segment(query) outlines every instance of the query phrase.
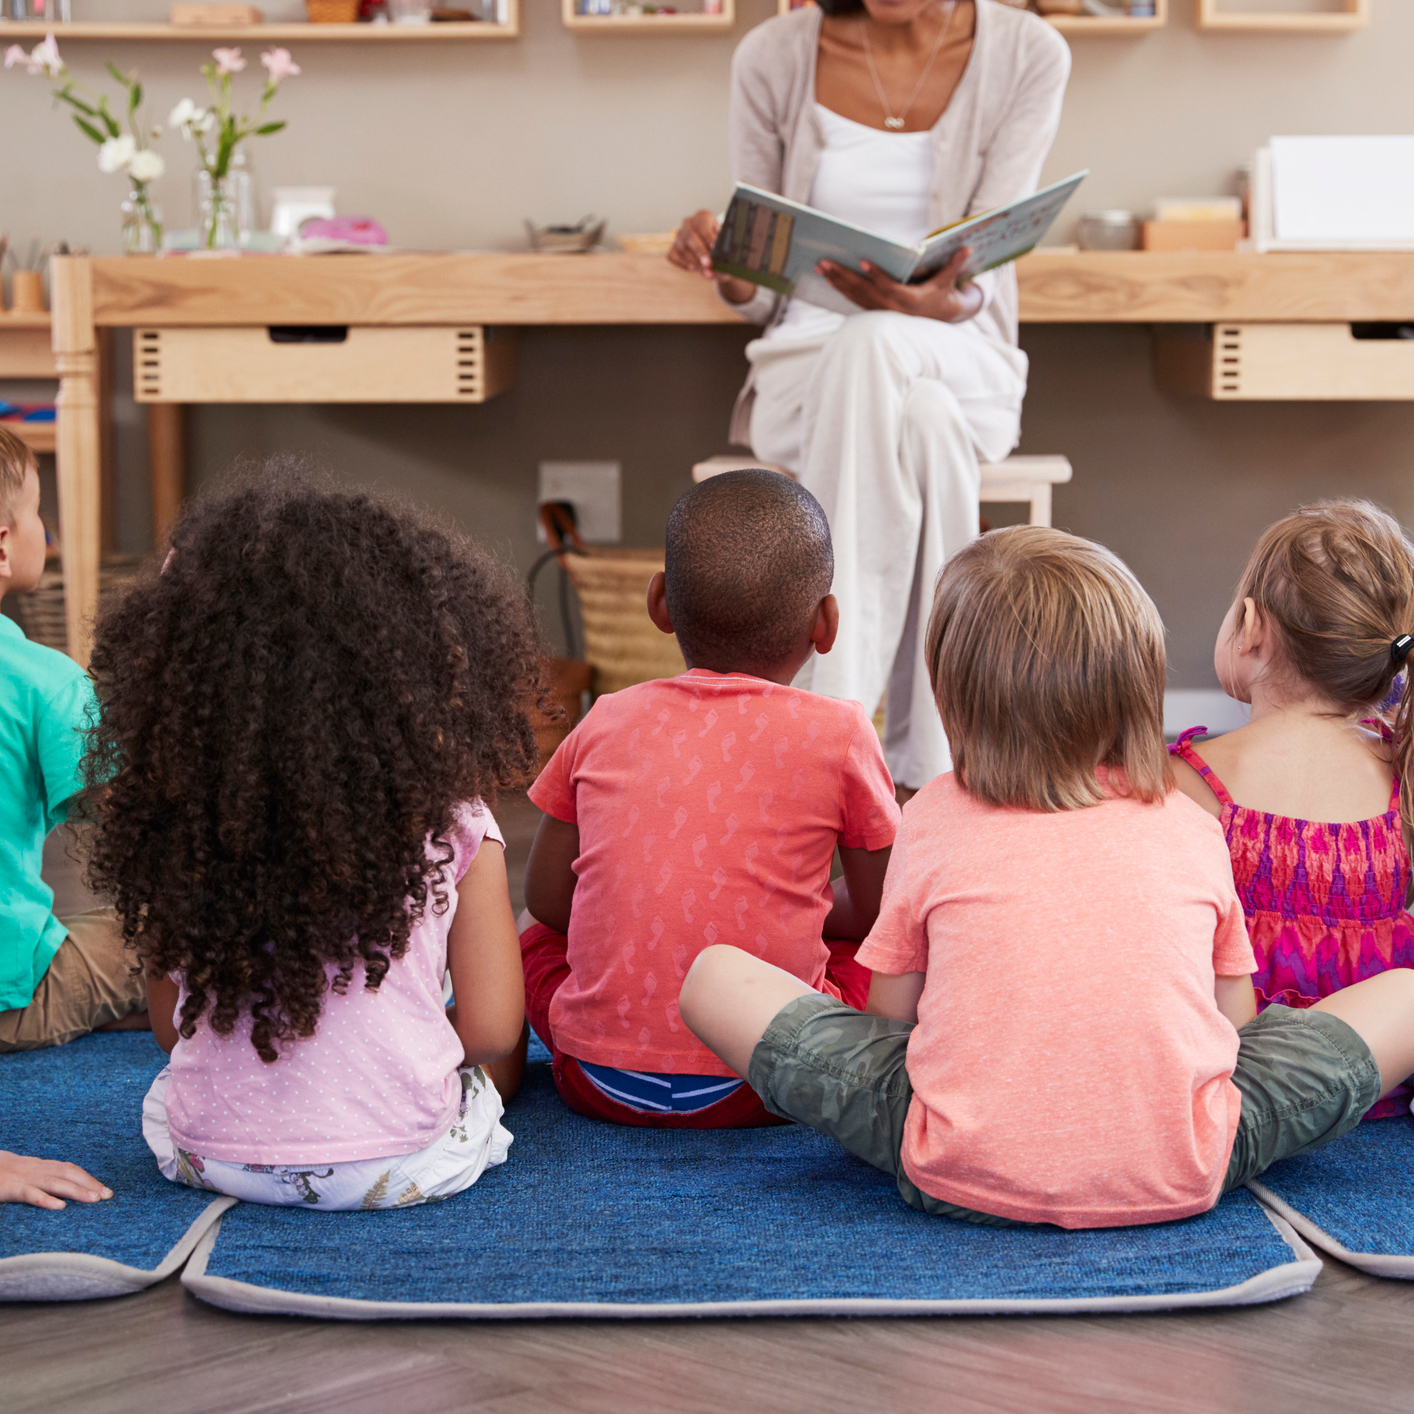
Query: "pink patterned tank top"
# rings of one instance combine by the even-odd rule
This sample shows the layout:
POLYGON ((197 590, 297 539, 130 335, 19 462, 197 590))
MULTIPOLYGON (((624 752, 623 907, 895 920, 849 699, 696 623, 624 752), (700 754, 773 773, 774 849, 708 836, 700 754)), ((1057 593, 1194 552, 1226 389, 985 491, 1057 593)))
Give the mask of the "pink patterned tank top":
MULTIPOLYGON (((1336 825, 1283 817, 1240 806, 1191 743, 1207 729, 1199 726, 1183 733, 1170 750, 1200 773, 1221 804, 1220 815, 1258 969, 1253 978, 1259 1009, 1273 1003, 1304 1009, 1337 990, 1393 967, 1414 967, 1414 921, 1404 907, 1411 866, 1399 818, 1399 781, 1393 783, 1390 806, 1385 815, 1336 825)), ((1366 1118, 1408 1114, 1413 1089, 1405 1084, 1378 1101, 1366 1118)))

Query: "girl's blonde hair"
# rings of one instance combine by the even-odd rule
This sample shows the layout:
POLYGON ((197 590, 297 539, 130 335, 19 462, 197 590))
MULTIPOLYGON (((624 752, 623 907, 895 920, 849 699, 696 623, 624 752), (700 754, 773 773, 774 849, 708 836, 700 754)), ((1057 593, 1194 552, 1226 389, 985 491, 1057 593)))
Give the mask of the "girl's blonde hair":
MULTIPOLYGON (((1279 668, 1315 690, 1342 716, 1379 712, 1390 696, 1404 660, 1391 653, 1395 640, 1414 631, 1414 548, 1394 518, 1367 500, 1330 500, 1306 505, 1269 527, 1255 546, 1237 588, 1237 602, 1250 598, 1279 634, 1279 668)), ((1394 764, 1401 782, 1401 816, 1414 826, 1410 695, 1407 681, 1396 708, 1383 719, 1394 731, 1394 764)))
POLYGON ((1172 772, 1163 737, 1164 629, 1156 607, 1127 567, 1103 546, 1048 528, 1023 526, 986 534, 949 561, 939 579, 926 636, 926 660, 959 780, 971 795, 997 805, 1056 812, 1094 805, 1106 797, 1096 768, 1120 768, 1125 775, 1110 787, 1147 803, 1161 800, 1172 786, 1172 772))

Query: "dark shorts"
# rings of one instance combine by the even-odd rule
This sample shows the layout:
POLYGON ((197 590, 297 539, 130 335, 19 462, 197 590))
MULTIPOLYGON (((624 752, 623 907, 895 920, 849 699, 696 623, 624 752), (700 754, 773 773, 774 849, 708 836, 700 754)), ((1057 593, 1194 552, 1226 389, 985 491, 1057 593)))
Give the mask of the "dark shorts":
MULTIPOLYGON (((900 1155, 904 1126, 913 1092, 904 1063, 912 1024, 863 1014, 819 993, 793 1000, 776 1015, 752 1054, 747 1079, 769 1111, 817 1128, 869 1163, 895 1177, 902 1198, 917 1210, 987 1225, 1015 1225, 1012 1220, 956 1206, 922 1192, 904 1173, 900 1155)), ((1319 1147, 1351 1130, 1380 1094, 1380 1075, 1366 1044, 1348 1024, 1327 1012, 1292 1009, 1273 1004, 1242 1030, 1234 1081, 1242 1096, 1242 1109, 1223 1191, 1238 1187, 1278 1160, 1319 1147)))

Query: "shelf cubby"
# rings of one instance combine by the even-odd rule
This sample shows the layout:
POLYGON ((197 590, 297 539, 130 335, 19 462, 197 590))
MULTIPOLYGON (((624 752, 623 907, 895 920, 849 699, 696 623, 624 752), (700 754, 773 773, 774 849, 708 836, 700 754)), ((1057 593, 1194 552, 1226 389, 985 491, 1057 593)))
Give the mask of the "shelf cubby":
POLYGON ((1262 10, 1257 11, 1228 8, 1223 0, 1199 0, 1196 20, 1197 28, 1204 31, 1258 33, 1344 34, 1367 25, 1370 19, 1370 0, 1339 0, 1339 7, 1326 11, 1279 12, 1262 10))
POLYGON ((60 44, 89 41, 121 41, 223 43, 248 43, 407 42, 511 40, 520 36, 519 0, 503 0, 505 20, 497 22, 440 22, 416 25, 378 24, 267 23, 239 26, 179 26, 158 22, 134 23, 98 21, 78 21, 67 23, 0 20, 0 48, 18 38, 41 39, 51 32, 60 44))
MULTIPOLYGON (((1154 15, 1141 17, 1124 15, 1053 14, 1042 17, 1060 32, 1069 36, 1121 36, 1136 37, 1163 27, 1167 22, 1169 0, 1156 0, 1154 15)), ((784 14, 802 6, 789 0, 778 0, 778 12, 784 14)))

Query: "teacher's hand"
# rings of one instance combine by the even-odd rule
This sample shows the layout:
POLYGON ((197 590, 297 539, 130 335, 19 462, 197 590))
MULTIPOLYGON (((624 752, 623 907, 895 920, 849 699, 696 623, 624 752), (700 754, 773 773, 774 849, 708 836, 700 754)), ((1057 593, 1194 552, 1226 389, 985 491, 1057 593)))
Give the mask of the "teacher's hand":
POLYGON ((971 282, 959 284, 959 275, 971 254, 970 248, 962 247, 948 263, 925 281, 915 284, 903 284, 867 262, 863 262, 862 273, 829 261, 821 261, 815 268, 834 288, 865 310, 886 310, 948 322, 959 322, 975 317, 983 304, 982 290, 971 282))
POLYGON ((723 295, 730 303, 743 304, 750 300, 756 291, 756 286, 749 282, 715 271, 712 266, 711 254, 720 226, 715 214, 706 210, 699 210, 683 220, 675 234, 673 244, 668 253, 669 262, 681 269, 701 274, 708 279, 716 281, 723 295))

